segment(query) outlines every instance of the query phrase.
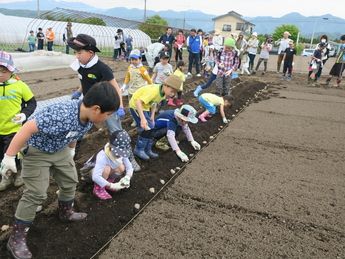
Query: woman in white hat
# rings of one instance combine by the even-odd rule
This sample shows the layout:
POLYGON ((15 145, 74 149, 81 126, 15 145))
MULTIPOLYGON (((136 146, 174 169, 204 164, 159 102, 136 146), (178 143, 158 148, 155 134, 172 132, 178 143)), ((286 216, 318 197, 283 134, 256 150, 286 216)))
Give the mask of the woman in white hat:
POLYGON ((251 73, 253 69, 255 56, 256 56, 259 43, 259 40, 257 38, 257 33, 255 32, 253 32, 251 37, 252 38, 248 40, 248 47, 247 52, 248 50, 250 60, 249 65, 249 69, 251 73))

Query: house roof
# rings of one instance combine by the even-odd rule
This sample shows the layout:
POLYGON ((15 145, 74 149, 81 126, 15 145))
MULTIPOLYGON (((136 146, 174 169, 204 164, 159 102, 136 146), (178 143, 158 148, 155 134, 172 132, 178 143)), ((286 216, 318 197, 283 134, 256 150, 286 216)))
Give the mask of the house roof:
POLYGON ((226 14, 219 16, 216 17, 212 19, 213 21, 224 17, 229 16, 229 15, 234 17, 251 25, 255 26, 256 25, 242 18, 242 17, 243 16, 238 13, 234 11, 231 11, 226 14))

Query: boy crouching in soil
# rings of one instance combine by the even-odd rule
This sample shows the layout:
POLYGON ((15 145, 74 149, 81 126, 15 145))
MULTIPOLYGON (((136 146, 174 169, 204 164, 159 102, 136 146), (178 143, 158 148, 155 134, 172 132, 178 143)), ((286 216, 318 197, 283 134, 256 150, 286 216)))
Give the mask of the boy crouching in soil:
POLYGON ((113 85, 108 82, 101 82, 94 85, 85 96, 82 101, 72 100, 54 104, 43 109, 32 116, 16 134, 9 147, 1 164, 1 173, 5 178, 9 169, 16 173, 15 155, 20 151, 22 159, 22 177, 26 187, 17 207, 12 233, 7 244, 7 248, 15 258, 31 258, 32 254, 27 247, 26 240, 27 233, 34 220, 37 208, 47 197, 46 193, 49 186, 50 174, 55 179, 59 187, 58 202, 60 220, 64 222, 72 222, 84 219, 88 215, 84 213, 75 213, 72 209, 78 177, 73 159, 75 152, 75 147, 77 139, 82 136, 96 123, 104 121, 119 108, 120 102, 119 97, 113 85))

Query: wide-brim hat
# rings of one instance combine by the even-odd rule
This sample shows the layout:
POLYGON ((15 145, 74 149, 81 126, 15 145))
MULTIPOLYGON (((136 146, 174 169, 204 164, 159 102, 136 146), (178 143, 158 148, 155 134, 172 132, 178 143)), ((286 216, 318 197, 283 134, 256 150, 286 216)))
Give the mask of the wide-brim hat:
POLYGON ((190 105, 182 105, 181 108, 179 108, 175 109, 174 114, 177 117, 185 121, 190 122, 194 124, 198 122, 198 118, 196 118, 196 110, 190 105))
POLYGON ((171 74, 166 80, 161 83, 163 83, 179 92, 180 90, 181 92, 181 89, 182 79, 179 77, 173 74, 171 74))
POLYGON ((95 52, 101 52, 96 46, 96 40, 92 37, 86 34, 78 34, 76 37, 72 37, 67 40, 67 42, 68 46, 75 50, 85 49, 86 50, 91 50, 95 52))
POLYGON ((215 29, 214 35, 215 34, 220 34, 222 32, 218 29, 215 29))
POLYGON ((109 139, 111 149, 111 153, 116 156, 125 157, 130 157, 132 152, 131 149, 131 145, 130 147, 131 140, 129 134, 124 130, 120 130, 113 132, 111 136, 110 137, 110 141, 109 139))
POLYGON ((10 72, 14 72, 19 71, 14 65, 14 62, 12 58, 12 55, 6 52, 2 51, 0 51, 0 66, 3 66, 7 68, 10 72))

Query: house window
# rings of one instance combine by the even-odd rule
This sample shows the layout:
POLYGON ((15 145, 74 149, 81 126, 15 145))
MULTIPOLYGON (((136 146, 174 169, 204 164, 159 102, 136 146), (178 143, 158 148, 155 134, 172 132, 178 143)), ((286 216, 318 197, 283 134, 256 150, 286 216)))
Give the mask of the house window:
POLYGON ((223 31, 231 31, 231 25, 223 25, 223 31))
POLYGON ((244 31, 248 29, 248 24, 244 23, 237 23, 236 26, 236 30, 244 31))

